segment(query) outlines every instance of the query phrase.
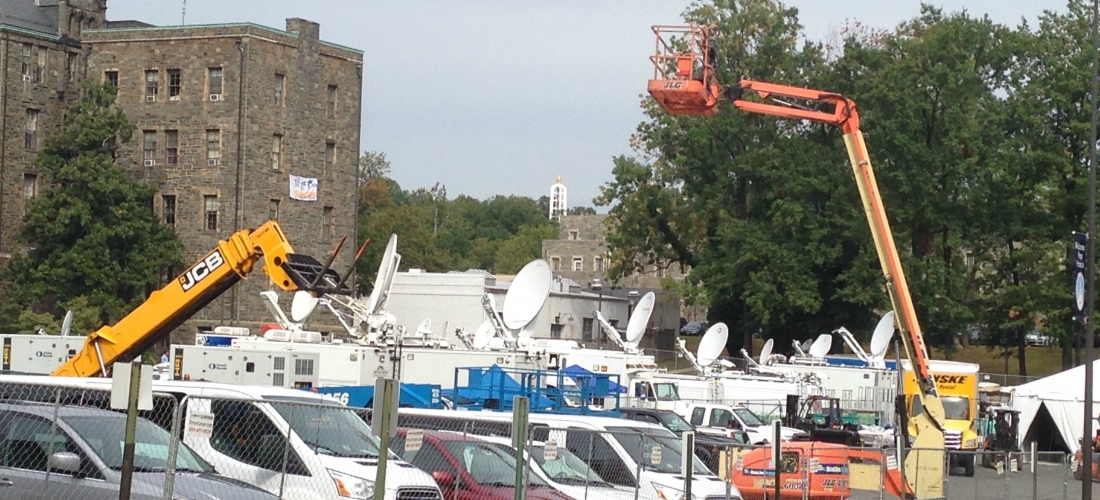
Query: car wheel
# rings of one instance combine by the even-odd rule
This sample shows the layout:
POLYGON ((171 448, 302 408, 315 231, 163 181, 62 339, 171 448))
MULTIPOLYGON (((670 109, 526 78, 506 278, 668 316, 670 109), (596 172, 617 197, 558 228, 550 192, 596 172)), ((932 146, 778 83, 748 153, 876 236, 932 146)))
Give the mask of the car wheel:
POLYGON ((975 457, 971 456, 964 458, 964 473, 965 477, 973 477, 975 473, 975 457))

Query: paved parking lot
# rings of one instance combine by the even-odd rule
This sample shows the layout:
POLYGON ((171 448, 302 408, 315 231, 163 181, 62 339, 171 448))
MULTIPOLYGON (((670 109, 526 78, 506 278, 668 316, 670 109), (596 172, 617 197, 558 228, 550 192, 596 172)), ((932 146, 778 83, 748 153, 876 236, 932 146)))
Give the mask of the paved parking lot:
MULTIPOLYGON (((973 478, 956 475, 950 476, 945 487, 945 497, 951 500, 1069 500, 1081 499, 1081 483, 1073 479, 1064 466, 1040 462, 1035 477, 1031 474, 1029 466, 1019 473, 1011 473, 998 475, 996 470, 978 467, 973 478), (1033 480, 1038 484, 1033 488, 1033 480), (1038 493, 1033 497, 1033 491, 1038 493)), ((888 494, 877 492, 861 492, 854 493, 853 500, 876 500, 880 498, 892 498, 888 494)), ((1100 499, 1100 483, 1094 483, 1093 498, 1100 499)))

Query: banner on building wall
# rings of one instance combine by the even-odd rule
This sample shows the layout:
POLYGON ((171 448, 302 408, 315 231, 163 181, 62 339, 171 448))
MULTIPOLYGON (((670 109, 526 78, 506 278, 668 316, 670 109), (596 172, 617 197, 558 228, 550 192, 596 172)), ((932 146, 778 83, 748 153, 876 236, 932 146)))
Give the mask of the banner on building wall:
POLYGON ((293 200, 308 201, 317 201, 318 195, 318 180, 315 178, 309 178, 290 175, 289 195, 293 200))

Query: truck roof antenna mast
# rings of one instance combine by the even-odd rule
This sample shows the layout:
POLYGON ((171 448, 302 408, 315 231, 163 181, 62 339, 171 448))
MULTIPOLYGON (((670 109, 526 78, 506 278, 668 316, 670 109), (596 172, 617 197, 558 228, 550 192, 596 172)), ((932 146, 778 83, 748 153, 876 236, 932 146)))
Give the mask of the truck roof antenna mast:
POLYGON ((925 411, 913 418, 917 426, 917 436, 911 447, 922 451, 909 454, 905 462, 905 476, 917 498, 943 497, 944 438, 943 431, 944 412, 928 363, 928 353, 918 321, 860 127, 860 121, 855 102, 837 93, 767 83, 744 79, 720 92, 715 73, 716 48, 711 46, 710 33, 712 27, 690 26, 655 26, 657 52, 651 59, 655 66, 654 77, 648 83, 648 91, 667 113, 683 115, 714 115, 720 95, 730 100, 737 109, 746 112, 828 124, 841 128, 891 300, 907 356, 912 362, 919 387, 919 395, 925 411), (681 37, 667 42, 662 35, 681 37), (745 99, 755 94, 757 100, 745 99))

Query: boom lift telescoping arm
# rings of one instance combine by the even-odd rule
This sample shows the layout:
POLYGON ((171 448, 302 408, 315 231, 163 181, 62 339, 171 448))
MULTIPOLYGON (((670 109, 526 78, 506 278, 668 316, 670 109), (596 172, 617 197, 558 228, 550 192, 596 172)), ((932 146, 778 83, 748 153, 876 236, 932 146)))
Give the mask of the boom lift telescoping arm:
POLYGON ((841 94, 754 81, 745 79, 725 89, 724 96, 720 96, 714 73, 715 50, 710 46, 709 28, 698 26, 657 27, 658 53, 651 58, 655 66, 655 78, 648 83, 649 92, 669 114, 708 115, 713 114, 721 97, 729 99, 737 109, 747 112, 817 122, 841 127, 888 290, 897 318, 907 357, 912 361, 924 411, 913 419, 917 426, 917 435, 912 447, 922 451, 910 454, 905 463, 906 478, 918 498, 943 497, 943 429, 944 413, 928 363, 928 354, 865 144, 855 103, 841 94), (687 51, 671 49, 662 39, 661 31, 679 33, 688 46, 687 51), (804 101, 823 111, 793 104, 790 100, 804 101), (745 100, 746 94, 756 94, 762 102, 745 100))
POLYGON ((264 263, 263 271, 276 286, 285 291, 307 291, 315 295, 329 294, 348 295, 353 292, 345 282, 350 272, 342 277, 329 267, 339 247, 330 255, 327 263, 323 265, 312 257, 295 253, 277 222, 269 221, 255 230, 242 230, 220 242, 215 249, 160 290, 153 292, 146 301, 114 325, 103 327, 88 336, 82 350, 53 372, 53 376, 93 377, 106 375, 108 369, 114 362, 128 359, 143 352, 249 274, 261 259, 264 263))

